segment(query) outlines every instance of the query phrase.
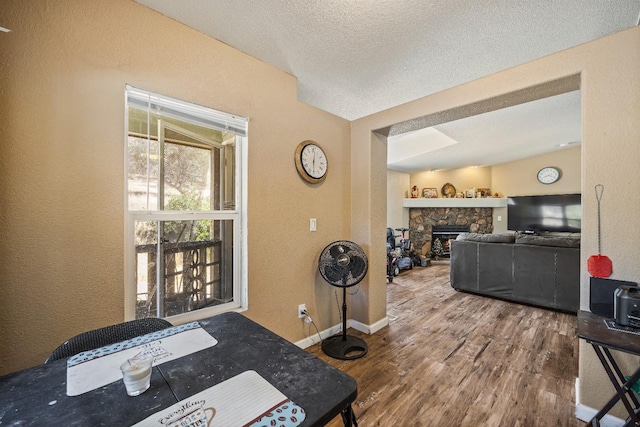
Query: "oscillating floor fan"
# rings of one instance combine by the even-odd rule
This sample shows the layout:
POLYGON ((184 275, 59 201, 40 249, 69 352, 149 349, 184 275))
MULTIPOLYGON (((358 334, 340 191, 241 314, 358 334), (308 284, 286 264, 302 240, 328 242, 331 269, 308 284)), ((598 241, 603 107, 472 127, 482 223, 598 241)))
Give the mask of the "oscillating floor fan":
POLYGON ((331 285, 343 289, 342 318, 342 333, 323 340, 322 349, 328 356, 343 360, 350 360, 359 358, 365 355, 368 350, 367 344, 362 340, 356 337, 346 335, 346 317, 347 313, 346 296, 346 288, 356 285, 364 278, 368 269, 368 259, 362 248, 352 241, 340 240, 329 244, 321 253, 319 259, 319 271, 323 278, 331 285))

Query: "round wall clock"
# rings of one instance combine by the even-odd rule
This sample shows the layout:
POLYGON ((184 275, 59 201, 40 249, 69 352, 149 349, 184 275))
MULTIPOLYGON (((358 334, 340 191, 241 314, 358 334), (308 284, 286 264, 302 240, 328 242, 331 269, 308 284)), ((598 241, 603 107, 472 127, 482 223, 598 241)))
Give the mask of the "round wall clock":
POLYGON ((308 140, 307 140, 300 143, 297 147, 295 153, 295 163, 297 171, 304 180, 312 184, 316 184, 322 181, 326 178, 328 167, 328 163, 326 155, 323 149, 316 143, 308 140))
POLYGON ((543 168, 539 170, 537 174, 537 178, 540 183, 547 184, 551 184, 557 182, 561 176, 561 172, 558 168, 549 166, 543 168))

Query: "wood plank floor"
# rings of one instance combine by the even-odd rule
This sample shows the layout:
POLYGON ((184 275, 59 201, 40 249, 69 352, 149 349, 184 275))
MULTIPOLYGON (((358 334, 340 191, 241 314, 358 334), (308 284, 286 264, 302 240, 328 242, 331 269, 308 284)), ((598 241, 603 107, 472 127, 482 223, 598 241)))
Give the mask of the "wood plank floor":
MULTIPOLYGON (((449 286, 449 264, 435 264, 429 267, 403 271, 387 288, 389 326, 369 336, 349 328, 348 334, 360 337, 368 343, 369 351, 365 357, 351 361, 342 361, 325 356, 318 344, 307 349, 313 354, 354 377, 358 383, 358 397, 353 405, 360 427, 375 426, 583 426, 587 425, 575 418, 575 382, 578 372, 578 340, 575 333, 576 316, 456 291, 449 286)), ((343 425, 338 416, 328 426, 335 427, 343 425)))

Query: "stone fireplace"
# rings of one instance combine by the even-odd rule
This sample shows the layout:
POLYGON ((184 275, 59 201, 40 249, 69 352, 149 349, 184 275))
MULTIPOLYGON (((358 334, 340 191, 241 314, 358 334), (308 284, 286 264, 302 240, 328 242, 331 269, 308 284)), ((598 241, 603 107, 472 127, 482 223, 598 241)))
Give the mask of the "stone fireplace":
POLYGON ((448 247, 448 239, 453 238, 462 232, 489 233, 493 232, 493 208, 489 207, 439 207, 435 208, 409 208, 409 221, 410 237, 416 251, 420 254, 430 257, 432 249, 433 236, 433 227, 436 226, 436 237, 447 240, 444 244, 448 247))

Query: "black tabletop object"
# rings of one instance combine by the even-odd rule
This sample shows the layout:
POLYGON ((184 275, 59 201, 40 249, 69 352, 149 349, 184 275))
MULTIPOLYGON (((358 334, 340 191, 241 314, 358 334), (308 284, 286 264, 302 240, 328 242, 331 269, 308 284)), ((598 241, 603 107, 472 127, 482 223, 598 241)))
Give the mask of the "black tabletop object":
MULTIPOLYGON (((613 319, 603 317, 590 312, 580 310, 577 315, 577 333, 578 337, 590 342, 612 349, 630 353, 636 355, 640 355, 640 336, 636 333, 625 332, 621 329, 612 329, 607 326, 607 321, 613 323, 613 319)), ((640 328, 636 331, 640 334, 640 328)))
POLYGON ((177 397, 181 400, 248 370, 254 370, 292 401, 304 409, 307 415, 301 426, 323 426, 353 402, 357 395, 357 385, 354 379, 323 361, 245 317, 237 313, 230 312, 199 321, 205 330, 218 340, 218 344, 212 347, 160 365, 163 374, 177 397))
POLYGON ((354 379, 240 314, 231 312, 201 320, 201 326, 218 341, 217 345, 153 367, 150 389, 136 397, 128 396, 121 380, 78 396, 66 396, 66 359, 39 366, 0 377, 0 425, 126 426, 134 424, 184 399, 248 370, 254 370, 292 401, 305 410, 307 416, 301 426, 322 426, 349 407, 357 395, 357 385, 354 379))
POLYGON ((78 396, 67 396, 66 358, 54 362, 14 373, 0 378, 0 425, 15 426, 125 426, 134 424, 177 402, 167 384, 156 367, 153 368, 150 387, 145 393, 135 397, 128 396, 123 381, 117 381, 78 396))

